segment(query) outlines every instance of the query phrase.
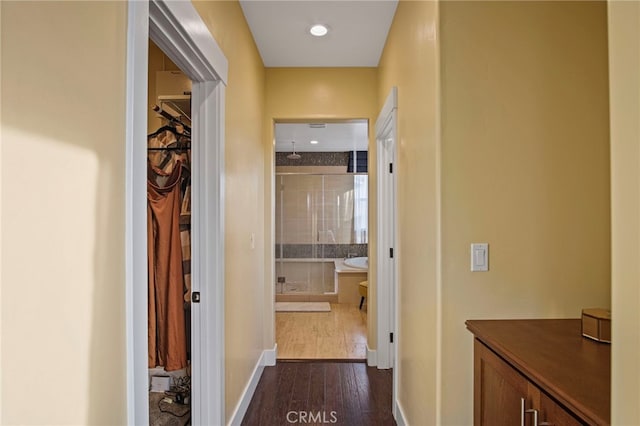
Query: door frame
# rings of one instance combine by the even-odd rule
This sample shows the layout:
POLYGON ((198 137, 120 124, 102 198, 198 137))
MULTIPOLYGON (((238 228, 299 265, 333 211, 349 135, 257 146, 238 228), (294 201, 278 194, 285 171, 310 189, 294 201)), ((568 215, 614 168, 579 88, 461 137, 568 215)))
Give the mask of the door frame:
POLYGON ((148 44, 150 37, 192 81, 192 159, 192 291, 200 291, 201 303, 192 305, 192 369, 198 373, 192 377, 192 418, 194 424, 225 424, 224 401, 224 125, 224 106, 228 67, 227 59, 190 1, 159 0, 143 1, 129 0, 128 5, 126 88, 125 262, 127 424, 145 425, 149 423, 147 315, 147 266, 146 167, 147 155, 146 144, 148 104, 148 44))
POLYGON ((397 88, 393 86, 376 121, 377 191, 377 226, 376 296, 377 318, 377 368, 382 369, 393 368, 393 407, 395 416, 397 388, 398 367, 397 358, 397 342, 399 337, 397 332, 398 270, 397 265, 400 254, 397 244, 397 161, 397 88), (390 333, 394 333, 394 342, 390 342, 390 333), (393 248, 393 258, 389 253, 393 248))

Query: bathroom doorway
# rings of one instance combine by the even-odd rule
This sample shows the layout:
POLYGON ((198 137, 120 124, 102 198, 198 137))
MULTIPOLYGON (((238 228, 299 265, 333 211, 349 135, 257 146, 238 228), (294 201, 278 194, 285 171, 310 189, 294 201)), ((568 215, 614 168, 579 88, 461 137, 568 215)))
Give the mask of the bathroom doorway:
POLYGON ((275 127, 275 282, 276 340, 278 347, 278 359, 334 359, 365 360, 367 350, 368 262, 368 123, 365 119, 339 122, 276 122, 275 127))

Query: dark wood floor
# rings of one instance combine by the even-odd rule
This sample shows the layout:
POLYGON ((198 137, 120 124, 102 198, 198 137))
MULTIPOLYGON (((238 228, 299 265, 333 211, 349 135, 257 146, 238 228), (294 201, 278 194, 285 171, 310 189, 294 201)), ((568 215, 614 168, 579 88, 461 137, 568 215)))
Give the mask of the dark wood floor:
POLYGON ((329 424, 352 426, 396 425, 391 412, 392 396, 392 370, 380 370, 367 366, 363 363, 343 362, 279 362, 273 367, 266 367, 242 423, 248 426, 263 426, 297 424, 312 424, 316 425, 329 424))

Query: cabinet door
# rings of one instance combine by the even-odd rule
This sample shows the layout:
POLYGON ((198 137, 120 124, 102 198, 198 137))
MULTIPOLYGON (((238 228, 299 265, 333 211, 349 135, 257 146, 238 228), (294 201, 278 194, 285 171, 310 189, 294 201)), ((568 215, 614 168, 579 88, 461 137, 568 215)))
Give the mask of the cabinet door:
MULTIPOLYGON (((525 403, 529 409, 531 402, 528 397, 529 391, 528 381, 508 364, 495 354, 482 343, 476 339, 474 345, 474 426, 507 426, 522 425, 522 398, 525 398, 525 403)), ((534 425, 530 415, 526 415, 525 425, 534 425)))
POLYGON ((577 419, 560 405, 545 394, 541 392, 540 395, 540 419, 539 426, 579 426, 585 424, 577 419))

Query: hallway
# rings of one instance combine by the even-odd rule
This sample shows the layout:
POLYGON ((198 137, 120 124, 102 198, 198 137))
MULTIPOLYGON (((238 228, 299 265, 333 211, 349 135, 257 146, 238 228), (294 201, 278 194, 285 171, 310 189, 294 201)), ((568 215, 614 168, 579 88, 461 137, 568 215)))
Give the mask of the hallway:
POLYGON ((261 378, 242 423, 247 426, 271 426, 291 424, 332 424, 350 426, 396 425, 391 412, 392 390, 392 370, 379 370, 373 367, 367 367, 365 363, 343 362, 279 362, 273 367, 266 367, 261 378))

